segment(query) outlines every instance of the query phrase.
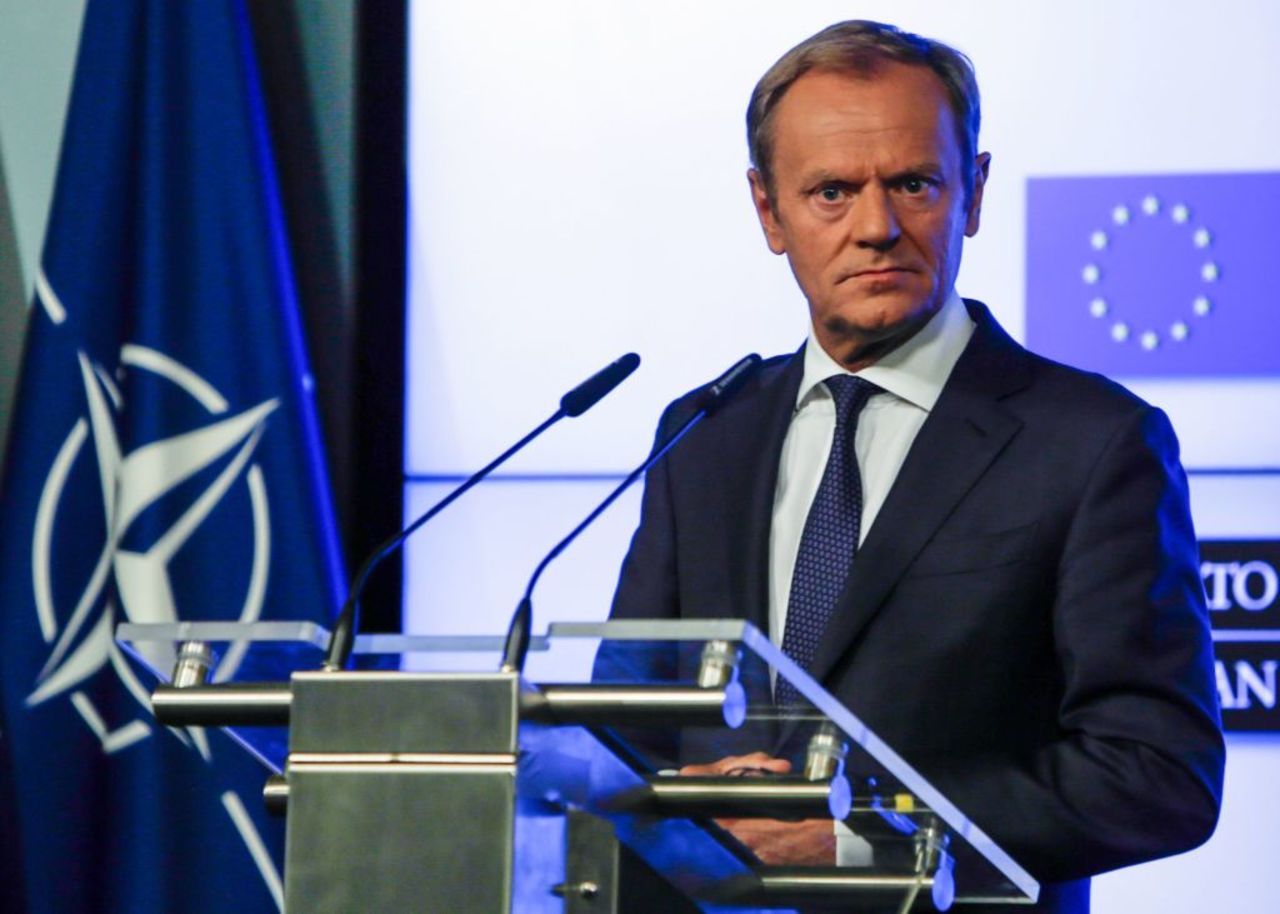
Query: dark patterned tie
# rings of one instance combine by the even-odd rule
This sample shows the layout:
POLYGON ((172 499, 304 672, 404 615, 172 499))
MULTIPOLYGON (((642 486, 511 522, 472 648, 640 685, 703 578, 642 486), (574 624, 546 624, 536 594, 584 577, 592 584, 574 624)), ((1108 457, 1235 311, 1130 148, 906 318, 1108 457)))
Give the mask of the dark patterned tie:
MULTIPOLYGON (((831 448, 823 476, 807 517, 797 554, 791 583, 782 648, 785 653, 806 670, 810 667, 836 601, 846 581, 859 540, 862 505, 862 485, 854 445, 859 413, 870 397, 880 389, 872 383, 850 375, 836 375, 823 381, 836 403, 836 422, 831 448)), ((778 704, 793 704, 805 701, 788 683, 778 680, 776 694, 778 704)))

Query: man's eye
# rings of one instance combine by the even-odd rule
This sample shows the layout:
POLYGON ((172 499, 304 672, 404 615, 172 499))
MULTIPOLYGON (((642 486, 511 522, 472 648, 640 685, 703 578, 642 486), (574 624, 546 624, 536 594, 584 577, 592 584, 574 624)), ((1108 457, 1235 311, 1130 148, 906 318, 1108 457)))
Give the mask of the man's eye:
POLYGON ((930 182, 926 179, 922 177, 912 176, 903 179, 899 185, 902 191, 912 196, 925 194, 930 188, 930 182))
POLYGON ((826 202, 838 202, 842 199, 843 194, 840 188, 832 186, 820 188, 819 193, 820 198, 826 202))

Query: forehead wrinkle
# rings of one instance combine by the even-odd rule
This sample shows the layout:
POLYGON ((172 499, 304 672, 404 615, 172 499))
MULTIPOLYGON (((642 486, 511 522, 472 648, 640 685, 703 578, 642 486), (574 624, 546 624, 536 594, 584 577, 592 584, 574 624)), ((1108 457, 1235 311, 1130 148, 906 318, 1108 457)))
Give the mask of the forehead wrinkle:
POLYGON ((857 175, 895 176, 911 173, 947 174, 948 160, 959 155, 945 155, 950 150, 945 142, 938 141, 947 135, 938 132, 902 127, 885 127, 872 130, 849 130, 847 126, 822 131, 811 131, 805 136, 789 130, 775 149, 774 158, 777 165, 789 164, 796 174, 804 175, 807 181, 822 173, 836 179, 857 175))
POLYGON ((931 149, 924 155, 901 154, 897 147, 875 149, 858 149, 851 155, 842 150, 837 150, 835 155, 829 154, 830 150, 810 151, 796 158, 795 163, 799 174, 807 180, 819 178, 842 179, 854 174, 872 173, 885 178, 910 174, 945 174, 947 170, 944 160, 931 154, 935 151, 931 149))
POLYGON ((770 135, 775 161, 788 151, 805 153, 815 146, 822 148, 842 143, 891 145, 895 153, 905 145, 928 145, 930 155, 956 141, 956 120, 947 102, 943 88, 932 74, 921 74, 915 67, 888 64, 869 78, 844 72, 817 70, 804 74, 789 89, 771 113, 770 135), (887 108, 882 105, 867 107, 864 88, 884 84, 896 75, 901 103, 887 108), (821 107, 815 110, 812 95, 822 83, 828 87, 821 107), (834 83, 849 85, 852 94, 834 97, 828 88, 834 83), (920 115, 925 108, 931 108, 932 117, 923 120, 920 115), (904 77, 914 82, 914 86, 901 84, 904 77))
POLYGON ((945 126, 937 121, 927 127, 917 122, 913 123, 909 118, 891 121, 883 117, 881 112, 869 111, 855 105, 848 108, 829 106, 810 116, 807 124, 793 125, 793 133, 807 134, 809 139, 819 139, 852 135, 870 140, 887 135, 916 134, 933 138, 944 135, 945 126))
MULTIPOLYGON (((927 127, 918 123, 873 124, 850 124, 850 116, 831 110, 826 110, 804 123, 791 125, 776 138, 775 157, 808 157, 833 152, 841 154, 853 153, 870 157, 881 157, 885 154, 898 158, 932 159, 948 141, 947 125, 941 120, 927 127)), ((860 112, 867 114, 866 120, 874 120, 871 112, 860 112)))

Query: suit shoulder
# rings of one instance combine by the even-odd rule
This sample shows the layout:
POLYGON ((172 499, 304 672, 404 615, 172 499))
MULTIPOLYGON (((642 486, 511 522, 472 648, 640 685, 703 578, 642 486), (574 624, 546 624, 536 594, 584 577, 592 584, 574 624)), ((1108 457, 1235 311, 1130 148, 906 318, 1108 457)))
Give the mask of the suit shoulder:
POLYGON ((1052 398, 1057 407, 1067 412, 1076 412, 1097 417, 1109 416, 1120 418, 1139 413, 1158 411, 1155 407, 1121 384, 1101 374, 1061 363, 1035 353, 1024 350, 1041 396, 1052 398))
POLYGON ((1072 367, 1029 352, 1028 360, 1035 383, 1026 389, 1024 397, 1013 397, 1006 402, 1026 424, 1048 440, 1058 442, 1055 446, 1062 454, 1069 450, 1086 463, 1090 463, 1121 441, 1132 443, 1140 440, 1149 453, 1158 454, 1172 467, 1180 458, 1181 449, 1176 432, 1164 411, 1146 401, 1122 385, 1100 374, 1072 367))
POLYGON ((996 392, 998 397, 1012 403, 1025 402, 1036 407, 1048 403, 1062 416, 1081 414, 1096 418, 1109 415, 1118 417, 1156 410, 1152 406, 1122 385, 1100 374, 1061 363, 1027 349, 1011 337, 1000 325, 986 305, 976 300, 966 299, 965 303, 976 330, 952 377, 964 376, 960 383, 996 392))
POLYGON ((1101 452, 1116 435, 1135 432, 1164 453, 1177 453, 1176 436, 1165 414, 1117 382, 1102 375, 1058 362, 1022 347, 1005 332, 981 303, 968 301, 976 326, 974 336, 951 376, 959 390, 969 393, 992 394, 1014 417, 1043 440, 1065 448, 1082 457, 1101 452))

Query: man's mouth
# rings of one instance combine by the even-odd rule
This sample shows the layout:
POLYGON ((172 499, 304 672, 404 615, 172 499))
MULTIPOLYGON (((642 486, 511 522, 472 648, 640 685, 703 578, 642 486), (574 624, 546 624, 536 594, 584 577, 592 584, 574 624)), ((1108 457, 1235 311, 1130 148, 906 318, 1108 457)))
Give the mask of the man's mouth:
POLYGON ((896 278, 911 272, 907 267, 897 266, 878 266, 869 268, 859 269, 845 275, 842 279, 882 280, 896 278))

